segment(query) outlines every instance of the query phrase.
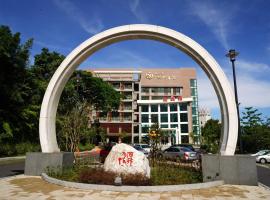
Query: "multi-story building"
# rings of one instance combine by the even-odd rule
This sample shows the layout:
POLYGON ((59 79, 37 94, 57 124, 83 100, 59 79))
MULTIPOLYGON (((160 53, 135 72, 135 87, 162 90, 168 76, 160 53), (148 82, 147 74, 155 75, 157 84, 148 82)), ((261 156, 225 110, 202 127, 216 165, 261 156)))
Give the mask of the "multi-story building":
POLYGON ((141 142, 147 135, 151 126, 156 123, 165 131, 170 132, 167 143, 199 143, 200 131, 198 109, 198 101, 196 75, 195 69, 191 68, 167 69, 163 69, 142 69, 138 71, 127 69, 100 69, 91 71, 95 76, 99 77, 108 82, 118 91, 124 96, 121 101, 119 109, 108 113, 97 111, 96 115, 102 125, 107 131, 108 137, 113 140, 117 139, 120 133, 124 132, 131 136, 131 142, 141 142))
POLYGON ((212 118, 211 115, 211 113, 209 109, 207 108, 200 108, 199 111, 199 119, 201 128, 205 126, 206 122, 212 118))

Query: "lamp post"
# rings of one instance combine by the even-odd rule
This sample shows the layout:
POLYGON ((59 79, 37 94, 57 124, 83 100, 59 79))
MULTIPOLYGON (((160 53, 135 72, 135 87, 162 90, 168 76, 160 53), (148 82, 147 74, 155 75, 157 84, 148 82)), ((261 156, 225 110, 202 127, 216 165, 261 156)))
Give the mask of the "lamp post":
POLYGON ((234 84, 235 100, 237 109, 238 121, 238 138, 240 149, 240 153, 243 153, 242 145, 241 134, 240 117, 239 108, 238 96, 237 89, 236 77, 235 68, 235 64, 236 56, 237 56, 240 54, 233 49, 230 49, 228 53, 227 52, 226 57, 230 58, 230 60, 232 64, 233 74, 234 84))

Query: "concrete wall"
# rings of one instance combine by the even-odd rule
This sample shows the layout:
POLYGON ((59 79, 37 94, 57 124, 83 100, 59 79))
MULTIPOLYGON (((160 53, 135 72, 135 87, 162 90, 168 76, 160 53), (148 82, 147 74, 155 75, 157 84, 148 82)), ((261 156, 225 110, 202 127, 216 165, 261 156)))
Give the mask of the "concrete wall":
POLYGON ((207 155, 202 156, 203 181, 206 182, 217 180, 224 180, 224 182, 228 184, 247 185, 257 185, 257 173, 256 162, 255 157, 244 155, 225 156, 217 155, 207 155))
POLYGON ((70 152, 49 153, 32 152, 34 153, 27 153, 26 155, 25 168, 25 175, 29 175, 38 176, 42 174, 40 173, 46 172, 47 168, 48 167, 58 169, 56 168, 62 169, 62 167, 72 166, 73 164, 74 158, 74 154, 70 152))

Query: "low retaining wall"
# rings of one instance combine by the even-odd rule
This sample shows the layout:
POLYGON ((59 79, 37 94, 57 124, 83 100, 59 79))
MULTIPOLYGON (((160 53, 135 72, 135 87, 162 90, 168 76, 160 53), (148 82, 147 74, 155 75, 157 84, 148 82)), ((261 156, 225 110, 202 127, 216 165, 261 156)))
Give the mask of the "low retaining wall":
POLYGON ((213 187, 223 185, 224 183, 225 182, 221 180, 204 183, 189 184, 177 185, 173 185, 153 186, 120 186, 106 185, 90 184, 80 183, 65 181, 53 178, 44 173, 40 174, 44 180, 50 183, 60 185, 62 186, 76 188, 81 189, 102 190, 110 191, 131 192, 159 192, 178 191, 183 190, 200 189, 213 187))
POLYGON ((203 181, 206 182, 210 181, 223 180, 225 184, 242 185, 252 185, 257 186, 258 184, 257 172, 256 161, 255 157, 248 155, 239 155, 229 156, 219 155, 211 154, 213 155, 205 154, 202 157, 202 161, 203 181))

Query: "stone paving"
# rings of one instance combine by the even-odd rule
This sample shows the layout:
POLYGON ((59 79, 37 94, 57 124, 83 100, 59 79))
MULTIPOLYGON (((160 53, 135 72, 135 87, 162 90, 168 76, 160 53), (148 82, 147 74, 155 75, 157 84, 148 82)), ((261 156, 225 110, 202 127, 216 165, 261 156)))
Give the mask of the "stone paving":
POLYGON ((1 179, 0 180, 0 199, 9 200, 17 199, 38 200, 68 199, 93 200, 133 200, 151 200, 149 199, 158 200, 178 200, 182 199, 189 200, 198 200, 241 199, 250 199, 254 200, 259 199, 270 200, 270 190, 263 188, 264 187, 252 186, 224 185, 207 189, 189 190, 173 192, 157 192, 153 193, 147 192, 116 192, 108 191, 88 190, 74 189, 47 183, 39 177, 35 177, 20 175, 1 179))

